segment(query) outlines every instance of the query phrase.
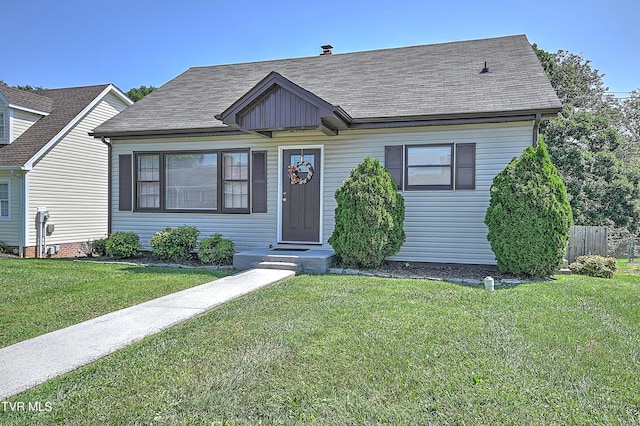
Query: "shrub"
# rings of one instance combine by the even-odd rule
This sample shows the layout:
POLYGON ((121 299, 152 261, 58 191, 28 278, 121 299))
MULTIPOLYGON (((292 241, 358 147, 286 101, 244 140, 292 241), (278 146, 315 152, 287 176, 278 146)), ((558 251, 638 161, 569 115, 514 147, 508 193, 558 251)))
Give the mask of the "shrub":
POLYGON ((196 227, 183 225, 173 229, 169 228, 158 232, 150 239, 153 254, 166 261, 183 261, 191 259, 191 252, 196 248, 199 231, 196 227))
POLYGON ((106 241, 106 254, 109 256, 119 258, 128 258, 137 256, 141 250, 141 246, 139 241, 139 237, 136 233, 132 232, 119 231, 110 235, 106 241))
POLYGON ((539 277, 553 274, 560 265, 565 254, 572 224, 572 214, 565 186, 555 167, 551 162, 542 137, 537 148, 528 147, 520 158, 515 158, 494 178, 490 193, 490 204, 486 212, 485 223, 488 228, 488 239, 495 254, 498 268, 502 272, 539 277))
POLYGON ((403 229, 405 210, 403 197, 397 191, 397 187, 390 173, 380 164, 379 160, 371 160, 368 156, 356 167, 338 189, 335 194, 337 205, 335 212, 335 229, 328 241, 334 249, 339 260, 344 266, 357 267, 375 267, 380 265, 386 257, 397 253, 405 240, 405 233, 403 229))
POLYGON ((229 265, 233 262, 233 256, 235 252, 234 244, 231 240, 222 238, 222 234, 216 233, 209 237, 202 239, 199 245, 198 259, 204 264, 229 265))
POLYGON ((605 257, 597 255, 578 256, 573 263, 569 267, 573 273, 581 275, 604 278, 612 278, 617 268, 617 260, 612 257, 605 257))
POLYGON ((94 240, 91 244, 91 252, 96 255, 99 256, 104 256, 107 254, 106 247, 107 239, 105 238, 106 239, 102 239, 94 240))

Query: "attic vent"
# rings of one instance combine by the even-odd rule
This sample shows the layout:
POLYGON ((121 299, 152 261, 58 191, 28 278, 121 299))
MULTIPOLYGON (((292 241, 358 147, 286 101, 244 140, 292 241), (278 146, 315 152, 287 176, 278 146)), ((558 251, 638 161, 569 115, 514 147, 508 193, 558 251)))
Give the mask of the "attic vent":
POLYGON ((481 74, 488 73, 489 73, 489 69, 487 65, 487 63, 485 60, 484 65, 484 66, 482 70, 481 69, 481 74))
POLYGON ((333 46, 329 44, 321 46, 321 49, 324 51, 319 55, 331 55, 332 53, 333 46))

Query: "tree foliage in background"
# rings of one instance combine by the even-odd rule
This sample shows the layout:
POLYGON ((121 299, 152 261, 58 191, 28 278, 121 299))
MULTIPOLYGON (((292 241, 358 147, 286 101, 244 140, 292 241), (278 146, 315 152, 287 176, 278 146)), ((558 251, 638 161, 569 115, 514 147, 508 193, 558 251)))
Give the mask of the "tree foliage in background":
POLYGON ((15 88, 26 91, 35 92, 36 92, 40 90, 44 90, 45 88, 41 86, 23 85, 25 86, 17 85, 13 86, 9 86, 5 81, 0 79, 0 85, 3 85, 15 88))
POLYGON ((143 85, 138 88, 131 88, 126 94, 132 101, 136 102, 155 90, 157 88, 153 86, 147 86, 143 85))
POLYGON ((405 213, 404 198, 398 193, 396 184, 388 170, 382 166, 378 159, 372 160, 367 156, 352 172, 336 191, 335 228, 329 240, 343 266, 354 267, 375 267, 381 265, 385 257, 398 253, 405 239, 405 233, 403 227, 405 213))
POLYGON ((607 93, 602 74, 591 66, 591 62, 576 54, 561 50, 555 53, 549 53, 532 45, 552 85, 563 104, 563 110, 556 118, 541 122, 540 130, 546 140, 550 156, 566 184, 575 222, 579 225, 604 225, 633 232, 637 232, 640 216, 640 206, 638 202, 640 194, 640 139, 637 131, 640 124, 638 109, 640 98, 636 90, 629 99, 619 100, 607 93))
POLYGON ((565 186, 549 156, 544 143, 541 137, 537 148, 528 147, 521 157, 513 159, 494 179, 490 192, 490 204, 485 215, 485 223, 488 228, 488 239, 496 258, 498 267, 501 272, 538 277, 548 276, 556 272, 561 263, 566 252, 572 220, 572 215, 565 186))

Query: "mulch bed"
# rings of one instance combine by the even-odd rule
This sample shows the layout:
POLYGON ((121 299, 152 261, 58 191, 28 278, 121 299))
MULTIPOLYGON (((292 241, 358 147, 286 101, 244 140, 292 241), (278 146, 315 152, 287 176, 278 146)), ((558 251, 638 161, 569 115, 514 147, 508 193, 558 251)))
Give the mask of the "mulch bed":
POLYGON ((437 264, 414 262, 396 262, 386 261, 383 266, 371 272, 386 272, 394 275, 421 276, 439 278, 465 278, 481 280, 488 276, 498 280, 509 279, 519 279, 523 278, 512 275, 500 273, 496 266, 486 265, 448 264, 437 264))

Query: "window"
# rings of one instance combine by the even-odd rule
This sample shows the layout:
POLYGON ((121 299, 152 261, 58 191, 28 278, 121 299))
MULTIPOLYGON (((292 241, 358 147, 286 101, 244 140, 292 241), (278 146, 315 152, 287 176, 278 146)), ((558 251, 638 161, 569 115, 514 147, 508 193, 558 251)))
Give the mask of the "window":
MULTIPOLYGON (((249 213, 249 150, 239 151, 175 152, 157 153, 135 153, 135 171, 136 209, 143 211, 208 212, 249 213)), ((123 179, 123 185, 127 184, 123 179)))
POLYGON ((227 152, 223 154, 224 203, 224 208, 228 210, 248 209, 249 197, 248 198, 249 186, 248 152, 227 152))
POLYGON ((10 216, 10 198, 9 181, 3 181, 5 182, 0 181, 0 219, 8 219, 10 216))
POLYGON ((451 189, 453 181, 453 145, 431 145, 427 146, 406 146, 406 177, 407 189, 451 189))
POLYGON ((395 180, 399 190, 471 190, 475 189, 475 143, 459 143, 457 144, 408 145, 389 146, 385 147, 385 165, 395 180))
POLYGON ((3 141, 8 139, 8 133, 6 121, 6 113, 1 111, 0 111, 0 141, 3 141))
POLYGON ((160 206, 160 155, 156 154, 148 155, 141 155, 137 157, 137 205, 139 209, 158 209, 160 206))
POLYGON ((166 210, 217 210, 217 153, 200 153, 198 154, 169 154, 165 155, 166 182, 165 186, 166 196, 166 210))

